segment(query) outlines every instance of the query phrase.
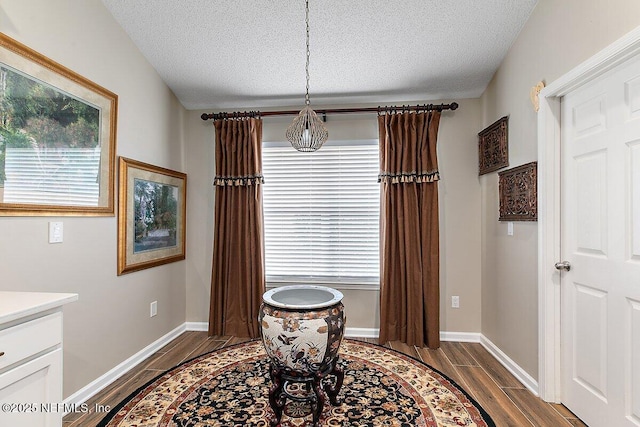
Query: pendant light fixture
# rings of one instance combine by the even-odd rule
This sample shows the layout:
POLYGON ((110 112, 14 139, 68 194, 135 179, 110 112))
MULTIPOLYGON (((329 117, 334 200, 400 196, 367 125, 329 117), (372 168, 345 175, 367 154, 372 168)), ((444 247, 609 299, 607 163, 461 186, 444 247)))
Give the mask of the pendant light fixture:
POLYGON ((328 132, 322 121, 317 115, 310 105, 309 90, 309 61, 310 57, 309 38, 309 1, 306 0, 306 16, 305 20, 306 24, 306 86, 305 105, 298 115, 289 126, 286 131, 286 138, 296 150, 303 152, 312 152, 318 150, 328 138, 328 132))

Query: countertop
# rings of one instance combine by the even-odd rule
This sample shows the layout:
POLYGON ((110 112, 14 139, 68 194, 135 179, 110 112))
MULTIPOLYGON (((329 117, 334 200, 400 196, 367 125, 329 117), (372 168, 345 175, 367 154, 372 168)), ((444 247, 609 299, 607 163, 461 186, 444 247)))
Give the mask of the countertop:
POLYGON ((35 314, 64 305, 65 304, 78 300, 78 294, 72 293, 59 293, 27 292, 0 291, 0 324, 7 323, 17 319, 35 314))

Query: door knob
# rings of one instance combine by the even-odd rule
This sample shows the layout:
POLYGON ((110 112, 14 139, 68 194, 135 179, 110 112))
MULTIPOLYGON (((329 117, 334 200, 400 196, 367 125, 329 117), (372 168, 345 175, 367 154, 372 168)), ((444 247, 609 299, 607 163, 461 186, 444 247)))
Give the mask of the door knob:
POLYGON ((558 270, 570 271, 571 267, 571 264, 567 261, 562 261, 564 262, 559 262, 555 263, 555 268, 558 270))

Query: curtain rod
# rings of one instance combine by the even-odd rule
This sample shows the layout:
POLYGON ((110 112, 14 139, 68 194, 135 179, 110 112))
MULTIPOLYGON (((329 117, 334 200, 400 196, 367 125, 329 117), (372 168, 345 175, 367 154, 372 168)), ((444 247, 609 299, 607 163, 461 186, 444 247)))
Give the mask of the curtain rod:
MULTIPOLYGON (((316 109, 315 112, 320 115, 333 114, 360 113, 369 113, 398 112, 413 111, 429 111, 434 110, 438 111, 449 110, 456 110, 459 105, 455 102, 448 104, 429 104, 409 106, 393 106, 361 108, 347 108, 325 109, 316 109)), ((231 118, 279 116, 288 115, 295 115, 299 114, 300 110, 286 110, 284 111, 267 111, 263 112, 255 111, 234 112, 230 113, 225 112, 217 113, 203 113, 201 116, 202 120, 231 118)))

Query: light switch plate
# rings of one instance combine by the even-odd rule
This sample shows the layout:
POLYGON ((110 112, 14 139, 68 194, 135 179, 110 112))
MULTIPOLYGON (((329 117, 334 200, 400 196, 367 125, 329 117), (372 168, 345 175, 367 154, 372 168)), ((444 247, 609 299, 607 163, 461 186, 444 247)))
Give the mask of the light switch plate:
POLYGON ((59 243, 63 242, 63 222, 49 222, 49 243, 59 243))
POLYGON ((514 234, 514 226, 513 222, 508 222, 507 225, 507 232, 508 236, 513 236, 514 234))

